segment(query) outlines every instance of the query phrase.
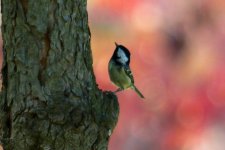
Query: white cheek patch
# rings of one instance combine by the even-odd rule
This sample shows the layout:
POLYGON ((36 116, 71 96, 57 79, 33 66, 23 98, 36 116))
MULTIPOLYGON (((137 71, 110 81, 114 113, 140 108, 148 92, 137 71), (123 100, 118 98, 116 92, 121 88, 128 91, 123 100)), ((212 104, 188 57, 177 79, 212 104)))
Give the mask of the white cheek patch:
POLYGON ((117 57, 118 55, 119 59, 117 59, 120 63, 125 64, 128 62, 128 58, 123 50, 119 48, 117 52, 117 57))

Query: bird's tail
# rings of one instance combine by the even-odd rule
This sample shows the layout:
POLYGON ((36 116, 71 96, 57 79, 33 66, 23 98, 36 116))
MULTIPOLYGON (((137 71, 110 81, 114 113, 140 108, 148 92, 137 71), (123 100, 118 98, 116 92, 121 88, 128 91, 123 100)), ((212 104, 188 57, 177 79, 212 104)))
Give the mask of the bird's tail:
POLYGON ((144 98, 143 94, 134 86, 136 85, 133 85, 132 88, 141 98, 144 98))

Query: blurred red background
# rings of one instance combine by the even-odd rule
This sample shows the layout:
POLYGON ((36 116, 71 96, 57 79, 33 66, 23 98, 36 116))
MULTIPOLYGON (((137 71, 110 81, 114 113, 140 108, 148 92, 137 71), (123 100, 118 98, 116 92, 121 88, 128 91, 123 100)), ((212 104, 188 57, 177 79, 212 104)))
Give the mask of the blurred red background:
POLYGON ((146 98, 142 101, 133 90, 128 90, 118 93, 120 108, 119 120, 110 140, 109 146, 109 150, 224 150, 225 146, 225 52, 225 1, 221 0, 203 0, 197 1, 173 0, 169 1, 165 0, 131 0, 127 1, 123 0, 94 0, 88 2, 89 23, 92 36, 91 41, 93 55, 95 75, 100 88, 104 90, 117 90, 110 81, 108 75, 108 62, 115 48, 114 42, 125 45, 131 52, 131 67, 134 77, 136 85, 146 98))
POLYGON ((134 91, 128 90, 118 93, 120 108, 119 121, 110 139, 109 150, 225 150, 225 144, 225 48, 225 1, 221 0, 203 0, 197 1, 173 0, 169 1, 165 0, 131 0, 127 1, 123 0, 96 0, 88 2, 89 23, 92 35, 91 41, 94 61, 94 70, 100 89, 113 91, 117 88, 109 81, 107 66, 110 58, 115 48, 114 42, 122 44, 131 50, 131 65, 136 85, 145 96, 144 101, 139 98, 134 91))

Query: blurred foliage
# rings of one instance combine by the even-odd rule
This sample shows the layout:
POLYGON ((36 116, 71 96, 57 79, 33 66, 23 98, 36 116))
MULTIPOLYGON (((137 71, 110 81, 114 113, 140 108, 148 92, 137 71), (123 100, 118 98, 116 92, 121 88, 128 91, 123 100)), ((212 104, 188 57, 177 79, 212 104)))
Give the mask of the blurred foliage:
POLYGON ((118 93, 120 105, 120 114, 119 121, 110 141, 110 150, 176 150, 220 150, 224 149, 225 145, 223 141, 225 137, 225 71, 224 67, 225 63, 225 1, 219 0, 184 1, 176 0, 169 1, 163 0, 156 1, 150 0, 133 0, 129 1, 121 0, 97 0, 88 2, 89 22, 92 35, 92 47, 95 73, 99 87, 105 90, 116 90, 109 80, 107 68, 108 62, 115 48, 114 43, 115 41, 126 46, 131 52, 131 68, 133 72, 136 86, 142 91, 146 98, 143 102, 133 91, 129 90, 118 93))

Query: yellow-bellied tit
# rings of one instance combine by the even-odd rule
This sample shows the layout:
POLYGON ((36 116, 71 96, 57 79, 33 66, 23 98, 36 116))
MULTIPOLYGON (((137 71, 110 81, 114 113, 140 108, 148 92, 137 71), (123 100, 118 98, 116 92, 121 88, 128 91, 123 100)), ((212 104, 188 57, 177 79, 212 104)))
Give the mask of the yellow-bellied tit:
POLYGON ((134 84, 134 81, 132 73, 129 66, 130 62, 130 53, 128 49, 122 45, 117 45, 119 44, 115 43, 116 47, 114 52, 109 62, 108 66, 108 70, 110 78, 110 79, 115 85, 119 87, 115 92, 118 92, 123 90, 129 88, 133 89, 141 98, 145 98, 144 97, 140 91, 138 90, 134 84))

